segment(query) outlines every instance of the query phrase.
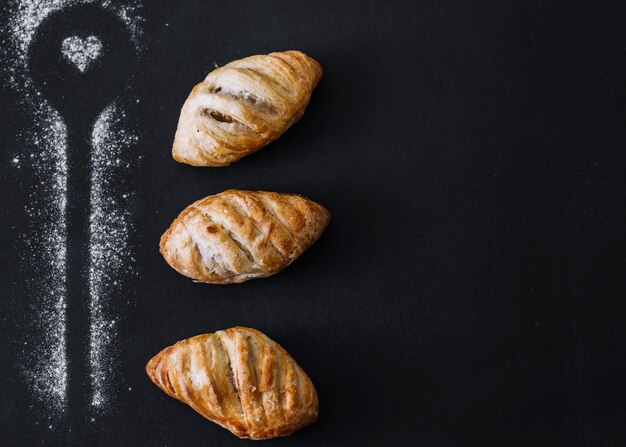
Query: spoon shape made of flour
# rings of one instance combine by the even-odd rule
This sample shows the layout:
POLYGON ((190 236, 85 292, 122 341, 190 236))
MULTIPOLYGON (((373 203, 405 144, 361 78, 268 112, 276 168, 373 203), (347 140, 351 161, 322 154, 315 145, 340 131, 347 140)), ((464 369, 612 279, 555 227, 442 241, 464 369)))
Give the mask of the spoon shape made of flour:
POLYGON ((80 429, 89 413, 91 386, 89 379, 90 351, 89 277, 90 201, 92 153, 91 136, 93 126, 101 111, 122 93, 132 73, 137 58, 129 31, 124 24, 113 12, 94 4, 78 4, 51 13, 40 25, 29 48, 29 71, 36 87, 48 103, 62 115, 68 130, 67 154, 66 259, 67 322, 66 349, 68 360, 68 376, 67 413, 68 441, 76 440, 80 429))

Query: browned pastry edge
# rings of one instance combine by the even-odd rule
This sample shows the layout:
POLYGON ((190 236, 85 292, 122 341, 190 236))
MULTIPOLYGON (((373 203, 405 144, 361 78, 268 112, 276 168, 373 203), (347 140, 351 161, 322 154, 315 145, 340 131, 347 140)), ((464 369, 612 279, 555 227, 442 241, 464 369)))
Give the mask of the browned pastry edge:
POLYGON ((193 88, 182 108, 172 150, 173 157, 176 161, 194 166, 220 167, 229 165, 258 150, 280 137, 287 129, 302 117, 309 102, 312 92, 323 75, 323 69, 317 61, 296 49, 262 55, 251 56, 233 61, 210 72, 203 81, 193 88))
POLYGON ((195 202, 183 210, 162 236, 160 242, 160 251, 167 263, 183 275, 198 281, 214 284, 227 284, 244 282, 250 279, 268 277, 281 271, 293 262, 320 237, 331 218, 330 213, 322 206, 300 195, 258 191, 228 190, 218 194, 209 196, 195 202), (209 242, 213 249, 211 258, 206 260, 199 246, 200 242, 194 241, 194 236, 209 242), (227 219, 221 214, 222 210, 229 213, 227 219), (215 262, 213 258, 219 258, 222 262, 215 262))
POLYGON ((151 359, 146 366, 146 372, 152 381, 168 395, 189 405, 199 414, 225 428, 240 438, 263 439, 289 435, 317 419, 319 406, 317 394, 310 379, 289 354, 277 343, 258 330, 242 327, 235 327, 223 331, 191 337, 164 349, 151 359), (201 366, 197 363, 199 356, 206 360, 201 366))

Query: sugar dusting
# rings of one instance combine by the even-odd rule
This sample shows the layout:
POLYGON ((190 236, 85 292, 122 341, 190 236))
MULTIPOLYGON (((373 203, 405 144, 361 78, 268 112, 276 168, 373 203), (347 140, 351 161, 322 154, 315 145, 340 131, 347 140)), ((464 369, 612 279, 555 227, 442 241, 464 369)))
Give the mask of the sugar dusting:
MULTIPOLYGON (((10 0, 4 4, 8 16, 1 29, 3 44, 0 48, 1 71, 18 98, 17 108, 24 117, 24 128, 30 130, 19 135, 19 147, 12 157, 11 163, 14 168, 29 174, 38 181, 24 184, 29 196, 25 209, 28 219, 19 236, 20 267, 31 276, 21 287, 27 290, 30 301, 30 317, 24 332, 25 343, 19 361, 34 397, 41 402, 50 421, 58 420, 64 414, 67 403, 66 304, 66 247, 67 231, 65 219, 67 202, 67 128, 60 114, 48 104, 34 85, 28 70, 28 51, 38 26, 50 13, 81 3, 95 3, 114 12, 125 24, 137 49, 142 35, 143 18, 139 14, 141 2, 137 0, 10 0)), ((102 160, 112 158, 135 139, 122 129, 123 112, 116 105, 105 110, 94 128, 93 145, 96 153, 91 198, 94 212, 91 218, 92 243, 90 271, 91 347, 90 363, 94 406, 101 407, 107 402, 107 381, 113 369, 110 350, 114 349, 115 321, 112 309, 105 305, 109 287, 115 288, 127 262, 132 258, 128 245, 129 217, 123 202, 114 201, 107 174, 120 166, 101 165, 102 160)), ((74 56, 98 57, 100 50, 93 47, 87 49, 73 48, 85 52, 74 56)), ((83 65, 82 60, 77 58, 79 70, 83 65)))
POLYGON ((123 159, 123 152, 138 142, 138 137, 124 128, 125 114, 114 102, 104 110, 94 126, 92 137, 92 164, 90 234, 90 255, 89 278, 91 322, 90 341, 90 359, 92 391, 92 406, 99 410, 108 403, 111 392, 110 387, 115 374, 113 358, 116 352, 115 338, 117 317, 112 308, 111 297, 121 294, 121 277, 131 271, 135 261, 128 240, 132 227, 131 215, 128 209, 128 202, 132 195, 117 179, 124 171, 130 171, 131 166, 123 159))

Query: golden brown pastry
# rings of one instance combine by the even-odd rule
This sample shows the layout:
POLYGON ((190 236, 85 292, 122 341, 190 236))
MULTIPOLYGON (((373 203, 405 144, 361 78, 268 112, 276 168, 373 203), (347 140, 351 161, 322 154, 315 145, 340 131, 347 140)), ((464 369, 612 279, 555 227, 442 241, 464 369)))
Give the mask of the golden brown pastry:
POLYGON ((160 251, 167 262, 180 273, 198 281, 217 284, 238 283, 254 278, 267 277, 280 271, 290 264, 318 239, 330 220, 330 213, 322 206, 299 195, 235 190, 230 190, 202 199, 184 209, 161 238, 160 251))
POLYGON ((322 68, 315 60, 298 51, 287 51, 253 56, 231 62, 209 73, 203 82, 195 86, 182 108, 173 147, 173 157, 176 161, 196 166, 226 166, 259 149, 276 139, 303 115, 313 90, 322 76, 322 68))
POLYGON ((203 416, 227 429, 240 438, 263 439, 287 435, 315 421, 318 415, 318 398, 315 388, 307 375, 281 346, 259 331, 243 327, 236 327, 214 333, 200 335, 181 341, 165 349, 152 358, 145 368, 151 380, 168 395, 187 404, 203 416))

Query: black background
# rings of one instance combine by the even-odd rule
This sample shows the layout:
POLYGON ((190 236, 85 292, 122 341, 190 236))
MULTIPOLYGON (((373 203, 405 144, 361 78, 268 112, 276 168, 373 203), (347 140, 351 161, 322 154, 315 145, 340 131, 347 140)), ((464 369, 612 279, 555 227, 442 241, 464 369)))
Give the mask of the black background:
MULTIPOLYGON (((268 441, 266 445, 626 446, 625 253, 626 34, 624 2, 478 1, 333 1, 145 1, 143 51, 121 103, 142 140, 134 149, 142 157, 132 175, 138 196, 132 207, 137 230, 133 242, 141 274, 127 286, 130 300, 119 326, 120 361, 116 403, 109 413, 79 428, 83 445, 257 445, 238 439, 159 391, 144 374, 144 365, 156 352, 180 339, 237 325, 256 327, 283 345, 313 379, 320 397, 320 420, 290 437, 268 441), (324 235, 299 261, 275 277, 231 286, 196 285, 169 268, 158 253, 158 238, 178 213, 193 200, 231 188, 298 192, 324 204, 335 217, 324 235), (319 60, 326 72, 303 119, 276 142, 227 169, 192 168, 172 161, 170 151, 179 111, 190 89, 218 64, 254 54, 298 48, 319 60)), ((10 163, 25 118, 15 111, 16 94, 3 82, 0 108, 1 290, 2 334, 0 405, 4 445, 67 444, 63 426, 51 431, 38 422, 38 410, 21 378, 15 359, 30 298, 20 285, 28 273, 17 269, 15 231, 26 223, 20 180, 10 163)))

